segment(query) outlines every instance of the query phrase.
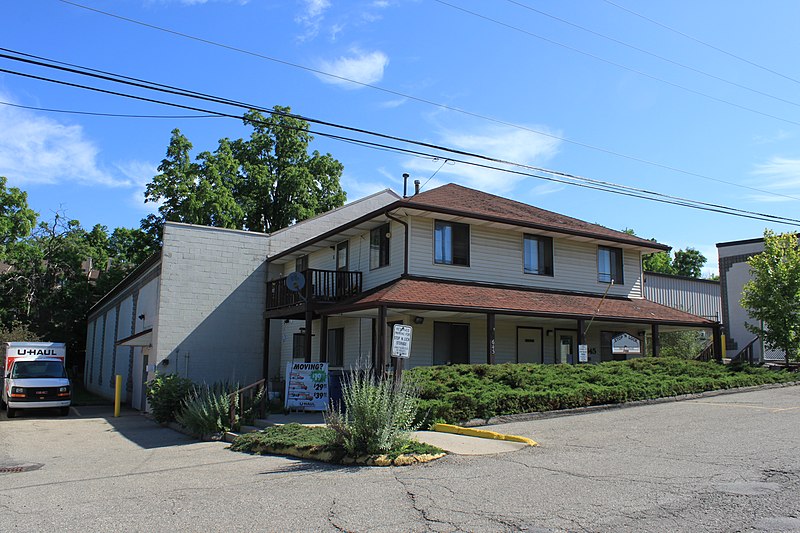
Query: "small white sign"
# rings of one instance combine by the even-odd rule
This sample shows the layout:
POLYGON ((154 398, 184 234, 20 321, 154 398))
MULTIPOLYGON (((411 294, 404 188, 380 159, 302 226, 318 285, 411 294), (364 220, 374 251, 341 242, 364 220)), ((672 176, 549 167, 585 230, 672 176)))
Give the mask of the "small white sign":
POLYGON ((327 411, 329 398, 328 363, 318 363, 291 362, 287 364, 286 374, 285 409, 300 409, 308 411, 327 411))
POLYGON ((409 325, 395 324, 393 330, 391 353, 391 357, 404 358, 409 358, 410 354, 412 338, 412 327, 409 325))
POLYGON ((580 362, 584 363, 588 361, 588 345, 584 344, 582 344, 578 346, 579 363, 580 362))
POLYGON ((612 338, 612 354, 641 354, 641 344, 639 339, 627 333, 622 333, 612 338))

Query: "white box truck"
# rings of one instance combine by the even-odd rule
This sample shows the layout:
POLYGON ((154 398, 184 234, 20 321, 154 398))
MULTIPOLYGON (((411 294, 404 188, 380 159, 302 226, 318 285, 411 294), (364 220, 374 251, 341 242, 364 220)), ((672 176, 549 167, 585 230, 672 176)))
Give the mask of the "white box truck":
POLYGON ((5 407, 8 418, 13 418, 19 410, 34 409, 58 408, 61 416, 68 416, 71 400, 71 386, 65 368, 66 347, 64 343, 32 342, 10 342, 2 344, 1 348, 3 376, 2 390, 0 401, 5 407))

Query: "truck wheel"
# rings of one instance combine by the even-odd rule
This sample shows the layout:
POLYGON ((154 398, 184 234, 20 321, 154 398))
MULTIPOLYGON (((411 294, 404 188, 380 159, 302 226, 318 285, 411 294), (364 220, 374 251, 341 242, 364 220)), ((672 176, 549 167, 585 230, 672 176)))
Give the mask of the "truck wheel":
POLYGON ((16 415, 16 409, 10 408, 12 407, 7 407, 7 418, 9 418, 10 419, 15 417, 16 415))
POLYGON ((60 407, 59 412, 60 416, 69 416, 70 411, 70 407, 68 406, 64 407, 60 407))

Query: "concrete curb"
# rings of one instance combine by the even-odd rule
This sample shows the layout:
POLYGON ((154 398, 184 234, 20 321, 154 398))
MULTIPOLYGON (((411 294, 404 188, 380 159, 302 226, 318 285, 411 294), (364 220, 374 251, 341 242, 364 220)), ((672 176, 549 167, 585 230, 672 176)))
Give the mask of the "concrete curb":
POLYGON ((712 397, 724 395, 796 386, 800 386, 800 381, 778 383, 718 390, 667 397, 644 400, 615 404, 607 404, 552 411, 525 413, 498 416, 487 419, 473 419, 462 424, 465 429, 480 426, 519 422, 568 416, 587 414, 594 412, 674 402, 712 397))
POLYGON ((433 431, 448 433, 480 438, 509 441, 522 443, 531 446, 538 446, 537 442, 531 439, 521 436, 501 434, 493 431, 470 428, 447 424, 436 423, 432 427, 433 431))
POLYGON ((248 452, 260 455, 269 454, 289 456, 348 466, 377 466, 381 467, 392 466, 407 466, 415 464, 422 464, 430 462, 445 456, 447 453, 431 454, 401 454, 393 459, 385 455, 363 455, 355 457, 346 455, 341 455, 333 452, 314 449, 305 449, 292 446, 285 447, 267 446, 260 446, 256 451, 248 452))

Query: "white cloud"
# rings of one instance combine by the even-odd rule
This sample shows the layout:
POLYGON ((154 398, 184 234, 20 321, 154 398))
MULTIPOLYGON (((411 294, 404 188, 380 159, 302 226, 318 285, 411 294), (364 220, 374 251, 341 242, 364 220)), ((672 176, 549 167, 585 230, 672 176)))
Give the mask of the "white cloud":
POLYGON ((331 61, 323 60, 319 62, 319 69, 337 77, 315 74, 322 82, 339 85, 353 90, 364 86, 356 84, 346 80, 351 80, 365 84, 372 84, 380 81, 383 77, 385 69, 389 62, 388 56, 381 51, 365 52, 353 48, 349 56, 342 56, 331 61))
MULTIPOLYGON (((304 0, 304 11, 295 18, 295 22, 303 26, 305 30, 303 34, 297 37, 300 42, 312 39, 317 36, 326 12, 331 4, 329 0, 304 0)), ((333 36, 335 39, 335 32, 333 36)))
MULTIPOLYGON (((114 175, 103 168, 98 159, 100 150, 95 143, 87 138, 81 126, 64 124, 52 119, 8 106, 0 106, 0 174, 8 177, 10 182, 17 184, 43 183, 47 184, 69 182, 110 186, 132 186, 131 180, 114 175)), ((6 95, 0 95, 2 100, 8 102, 13 101, 6 95)))
MULTIPOLYGON (((498 159, 529 165, 541 165, 557 154, 560 143, 558 139, 514 127, 497 125, 482 128, 477 131, 457 130, 441 130, 437 143, 464 151, 478 153, 498 159)), ((495 194, 507 194, 520 185, 523 180, 534 180, 532 178, 460 163, 442 165, 442 160, 431 161, 415 159, 408 162, 409 168, 421 174, 431 175, 438 170, 436 177, 448 181, 452 181, 495 194)), ((553 184, 529 181, 530 189, 524 190, 527 197, 557 192, 561 187, 553 184)), ((462 156, 452 156, 461 160, 469 160, 481 164, 526 172, 532 172, 525 169, 462 156)), ((550 133, 545 126, 532 126, 534 130, 550 133)), ((434 186, 429 183, 425 188, 429 189, 434 186)), ((423 183, 428 179, 423 177, 423 183)))
POLYGON ((132 182, 133 190, 130 195, 130 205, 135 208, 148 213, 155 213, 162 202, 156 202, 144 203, 145 187, 158 172, 156 165, 142 161, 130 161, 114 165, 119 172, 128 178, 132 182))
POLYGON ((385 101, 379 104, 380 107, 390 109, 399 107, 408 101, 408 98, 401 98, 385 101))
POLYGON ((767 136, 758 135, 754 136, 753 140, 755 144, 768 144, 780 142, 791 138, 794 136, 791 132, 780 129, 775 134, 767 136))
POLYGON ((798 196, 800 192, 800 159, 777 157, 770 158, 767 162, 755 166, 751 174, 758 178, 753 185, 758 188, 776 193, 777 194, 754 194, 749 197, 752 201, 767 202, 778 202, 794 200, 791 196, 798 196))

